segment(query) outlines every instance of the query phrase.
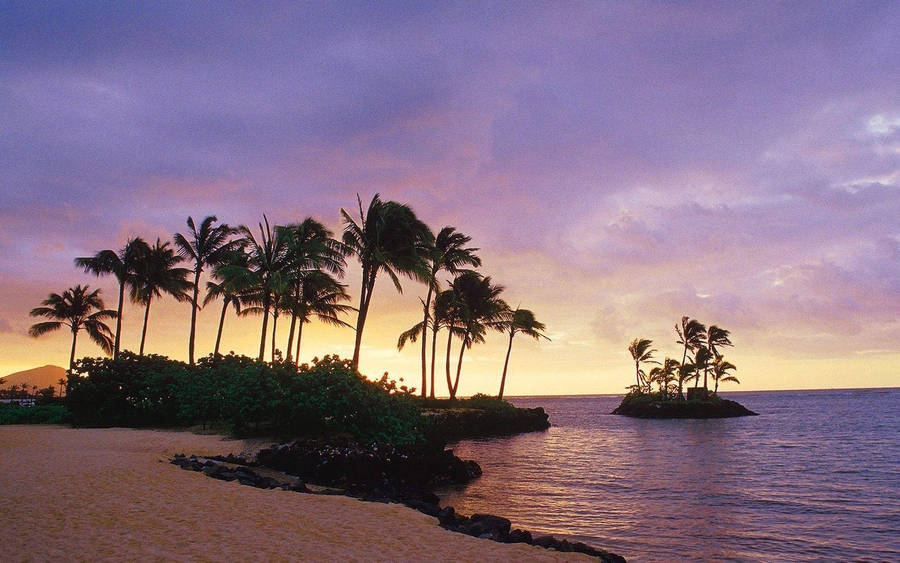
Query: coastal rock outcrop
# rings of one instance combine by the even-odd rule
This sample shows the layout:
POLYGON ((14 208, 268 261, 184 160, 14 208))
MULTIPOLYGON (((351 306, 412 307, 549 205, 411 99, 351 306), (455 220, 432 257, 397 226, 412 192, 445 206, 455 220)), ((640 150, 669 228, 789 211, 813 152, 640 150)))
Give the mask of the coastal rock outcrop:
POLYGON ((725 418, 745 416, 754 416, 758 414, 748 409, 739 403, 730 400, 720 399, 714 401, 638 400, 630 400, 627 396, 622 402, 611 414, 621 415, 639 418, 647 418, 668 419, 677 418, 684 419, 725 418))

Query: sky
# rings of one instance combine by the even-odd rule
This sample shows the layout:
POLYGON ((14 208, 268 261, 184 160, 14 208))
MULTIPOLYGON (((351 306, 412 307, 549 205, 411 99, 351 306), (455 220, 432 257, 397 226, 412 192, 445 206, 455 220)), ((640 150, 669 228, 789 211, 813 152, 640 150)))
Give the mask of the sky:
MULTIPOLYGON (((330 3, 0 2, 0 14, 0 373, 67 362, 71 336, 61 332, 30 339, 28 312, 49 294, 83 282, 102 289, 108 307, 115 308, 116 282, 76 270, 72 258, 123 245, 129 236, 170 238, 190 216, 253 226, 265 215, 279 225, 313 216, 340 234, 340 211, 375 195, 407 203, 435 231, 448 224, 471 236, 483 261, 482 272, 504 286, 507 302, 533 310, 552 341, 514 340, 506 394, 620 393, 634 379, 628 344, 635 337, 652 338, 660 356, 680 357, 673 326, 684 314, 731 330, 735 347, 726 351, 742 383, 723 390, 900 386, 900 6, 898 2, 336 2, 330 3)), ((399 295, 384 278, 376 286, 359 367, 372 378, 385 372, 418 387, 418 348, 396 349, 397 335, 419 321, 425 287, 408 279, 399 295)), ((168 300, 152 307, 147 350, 185 360, 190 307, 168 300)), ((466 354, 459 393, 497 393, 507 339, 496 333, 466 354)), ((301 360, 332 353, 352 355, 353 331, 312 325, 305 330, 301 360)), ((261 318, 226 318, 223 349, 255 356, 261 318)), ((197 353, 212 351, 219 306, 201 310, 197 353)), ((123 345, 138 348, 141 309, 125 306, 123 345)), ((357 304, 360 266, 351 260, 346 282, 357 304)), ((99 355, 99 349, 83 338, 77 353, 99 355)))

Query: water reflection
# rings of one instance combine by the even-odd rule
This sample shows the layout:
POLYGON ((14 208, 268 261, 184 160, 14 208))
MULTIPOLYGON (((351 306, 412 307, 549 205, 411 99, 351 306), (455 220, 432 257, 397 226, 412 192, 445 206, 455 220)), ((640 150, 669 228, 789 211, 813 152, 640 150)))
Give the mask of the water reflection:
POLYGON ((741 419, 682 421, 637 420, 607 415, 617 401, 610 397, 521 400, 522 406, 544 405, 556 425, 547 431, 501 439, 462 442, 456 449, 459 456, 478 460, 485 475, 464 489, 441 491, 442 500, 462 513, 491 512, 509 517, 516 526, 535 531, 566 535, 611 549, 635 560, 670 560, 674 558, 738 560, 853 558, 866 554, 877 559, 900 559, 897 537, 885 532, 885 525, 900 526, 900 484, 895 460, 900 458, 895 428, 900 419, 895 410, 900 391, 851 394, 795 393, 743 394, 741 400, 766 415, 741 419), (887 413, 881 417, 865 416, 873 411, 887 413))

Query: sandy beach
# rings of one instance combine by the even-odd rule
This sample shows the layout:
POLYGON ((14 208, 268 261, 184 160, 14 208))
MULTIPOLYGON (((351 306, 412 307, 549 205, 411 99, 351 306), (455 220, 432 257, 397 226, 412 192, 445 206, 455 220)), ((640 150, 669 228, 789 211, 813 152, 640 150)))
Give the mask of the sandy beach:
POLYGON ((513 560, 550 561, 585 557, 574 554, 563 554, 521 544, 502 544, 450 532, 439 527, 436 519, 399 505, 370 503, 344 497, 306 495, 287 491, 259 489, 217 480, 169 464, 173 453, 206 455, 248 452, 260 444, 186 432, 122 429, 75 429, 59 426, 0 426, 0 543, 5 560, 94 560, 98 559, 185 560, 513 560))

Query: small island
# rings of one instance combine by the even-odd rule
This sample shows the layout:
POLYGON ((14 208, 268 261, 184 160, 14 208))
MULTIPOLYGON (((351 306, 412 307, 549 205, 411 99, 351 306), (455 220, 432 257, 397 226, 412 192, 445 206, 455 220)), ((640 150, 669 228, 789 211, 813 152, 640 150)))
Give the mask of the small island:
POLYGON ((661 363, 653 359, 653 354, 658 350, 652 349, 652 340, 635 338, 629 346, 629 351, 634 362, 636 383, 629 386, 629 392, 612 414, 641 418, 683 419, 723 418, 758 415, 735 401, 724 399, 718 396, 719 382, 741 383, 731 372, 737 369, 735 365, 725 359, 721 348, 733 346, 729 331, 714 325, 707 327, 698 320, 683 315, 680 324, 675 325, 677 343, 683 347, 682 361, 668 357, 661 363), (648 373, 642 368, 642 364, 657 364, 648 373), (694 386, 687 389, 687 397, 684 392, 685 384, 693 381, 694 386), (707 384, 711 378, 715 387, 710 391, 707 384), (700 387, 701 376, 704 382, 700 387))

